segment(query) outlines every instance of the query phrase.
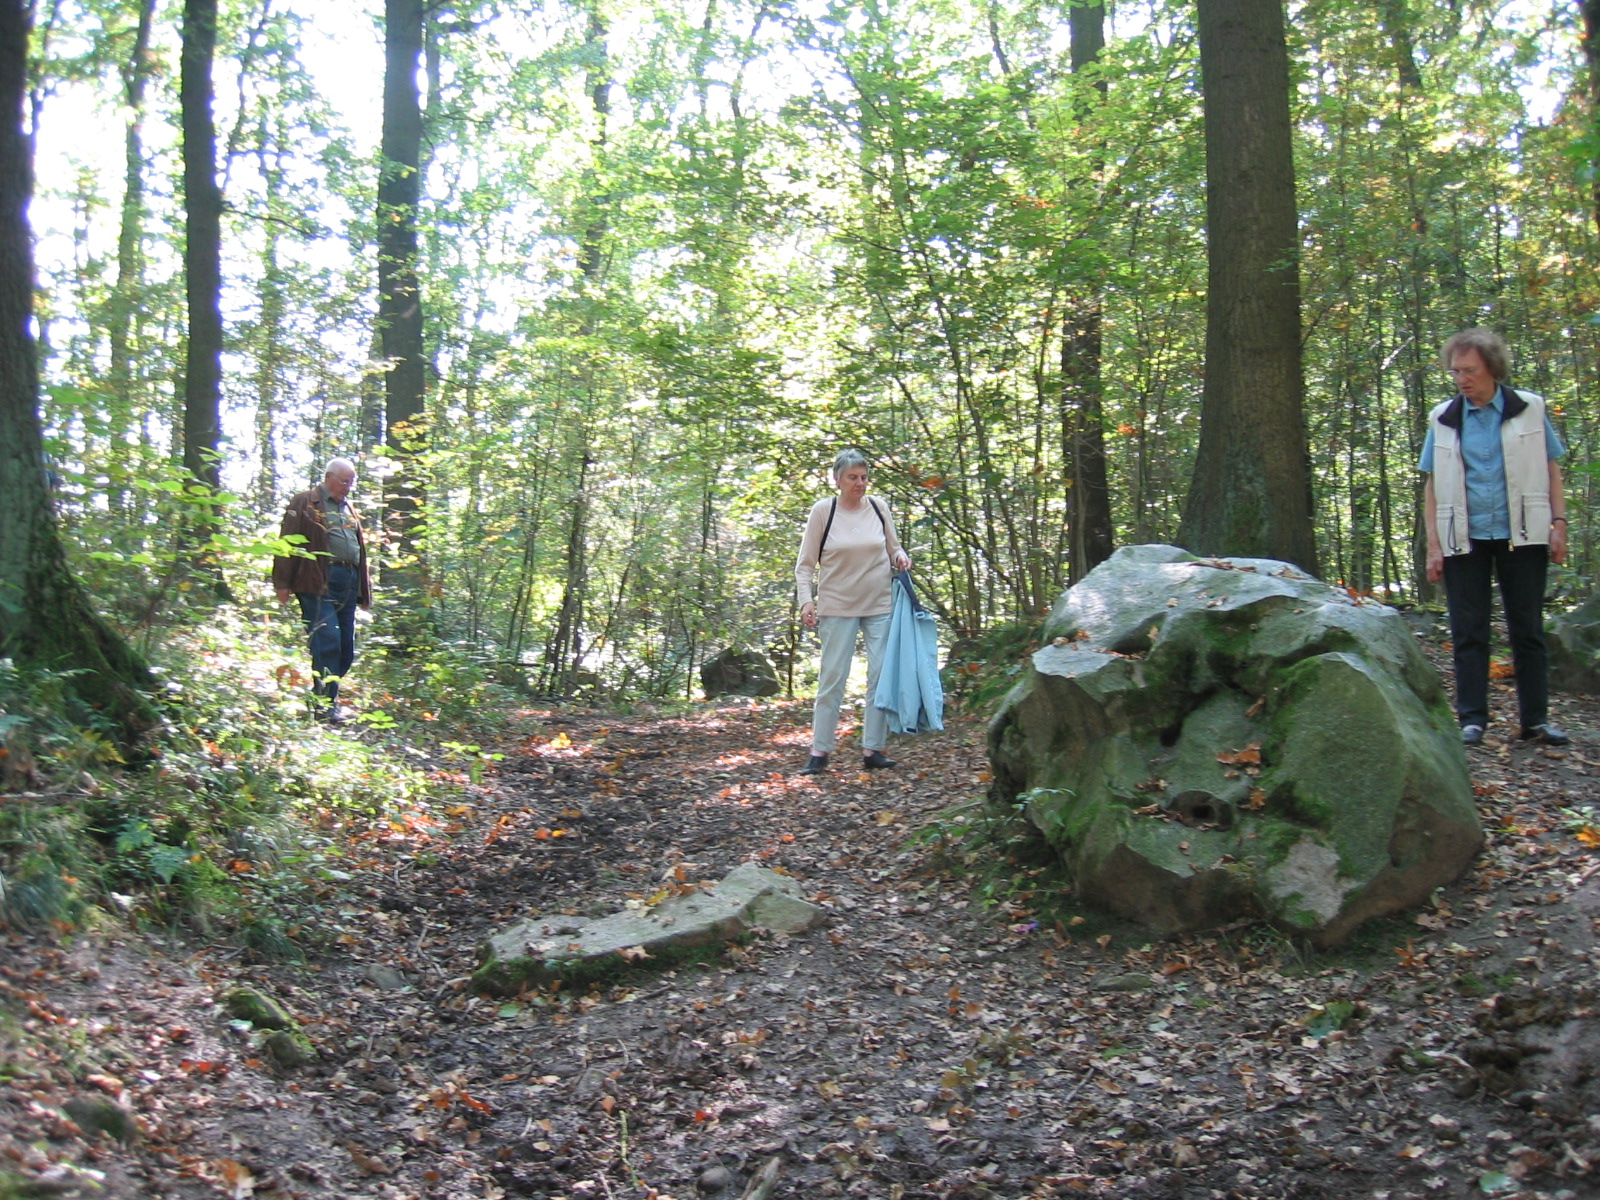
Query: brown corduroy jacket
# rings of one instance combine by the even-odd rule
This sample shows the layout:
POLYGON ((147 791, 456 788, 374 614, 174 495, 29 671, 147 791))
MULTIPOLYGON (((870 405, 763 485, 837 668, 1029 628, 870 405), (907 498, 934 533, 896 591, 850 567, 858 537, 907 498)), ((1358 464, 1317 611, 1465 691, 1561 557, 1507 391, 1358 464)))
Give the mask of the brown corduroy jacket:
MULTIPOLYGON (((299 547, 315 557, 277 556, 273 560, 272 578, 274 589, 320 596, 327 591, 327 566, 329 562, 329 541, 322 505, 324 493, 320 485, 292 497, 285 511, 280 532, 284 536, 300 534, 307 540, 299 547)), ((364 531, 358 514, 351 507, 360 551, 360 559, 357 567, 360 580, 359 604, 363 607, 371 607, 372 589, 364 531)))

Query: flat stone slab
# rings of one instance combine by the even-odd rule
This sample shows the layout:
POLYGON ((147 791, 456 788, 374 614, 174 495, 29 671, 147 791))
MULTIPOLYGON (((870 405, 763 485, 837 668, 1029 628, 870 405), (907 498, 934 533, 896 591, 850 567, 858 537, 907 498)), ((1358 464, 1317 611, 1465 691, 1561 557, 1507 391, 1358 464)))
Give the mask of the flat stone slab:
POLYGON ((666 965, 681 958, 686 951, 735 939, 757 928, 792 934, 814 928, 824 920, 826 911, 805 899, 800 885, 793 878, 753 863, 743 863, 717 884, 671 896, 649 909, 623 911, 596 919, 549 916, 523 919, 487 939, 473 980, 480 990, 505 994, 560 978, 597 974, 619 966, 666 965))

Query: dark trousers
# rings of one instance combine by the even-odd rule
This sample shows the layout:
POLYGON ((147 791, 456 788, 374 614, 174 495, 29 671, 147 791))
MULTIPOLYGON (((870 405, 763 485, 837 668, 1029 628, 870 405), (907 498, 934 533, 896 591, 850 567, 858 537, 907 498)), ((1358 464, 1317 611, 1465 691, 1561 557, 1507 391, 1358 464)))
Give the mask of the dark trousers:
POLYGON ((1548 661, 1543 630, 1543 607, 1549 552, 1545 544, 1513 548, 1507 540, 1472 540, 1470 553, 1444 558, 1444 579, 1453 639, 1458 721, 1463 725, 1489 723, 1488 689, 1492 583, 1498 581, 1512 651, 1521 725, 1525 728, 1546 723, 1548 712, 1548 661))
POLYGON ((351 669, 355 656, 355 615, 360 593, 359 574, 353 566, 333 563, 328 569, 328 591, 323 594, 296 593, 307 629, 316 693, 332 700, 337 698, 340 679, 351 669))

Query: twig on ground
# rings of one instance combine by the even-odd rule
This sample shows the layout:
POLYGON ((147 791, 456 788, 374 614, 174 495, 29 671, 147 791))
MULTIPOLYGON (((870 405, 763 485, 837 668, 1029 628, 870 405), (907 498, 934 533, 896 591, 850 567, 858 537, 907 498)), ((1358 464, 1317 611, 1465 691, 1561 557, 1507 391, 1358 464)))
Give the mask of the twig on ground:
POLYGON ((751 1180, 741 1195, 740 1200, 767 1200, 777 1183, 781 1168, 781 1156, 774 1156, 768 1160, 751 1180))
POLYGON ((1063 1106, 1071 1103, 1096 1072, 1097 1064, 1090 1063, 1083 1077, 1073 1088, 1064 1099, 1063 1106))

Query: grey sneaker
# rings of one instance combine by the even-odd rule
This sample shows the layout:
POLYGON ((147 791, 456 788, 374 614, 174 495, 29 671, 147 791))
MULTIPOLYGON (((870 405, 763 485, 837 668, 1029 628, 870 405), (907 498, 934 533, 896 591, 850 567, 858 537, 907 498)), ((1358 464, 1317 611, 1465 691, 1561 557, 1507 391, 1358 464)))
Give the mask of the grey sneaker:
POLYGON ((1558 727, 1550 723, 1545 723, 1537 725, 1521 727, 1520 737, 1526 741, 1533 741, 1541 744, 1555 746, 1564 746, 1570 743, 1570 737, 1558 727))
POLYGON ((1484 726, 1477 724, 1468 724, 1461 727, 1461 738, 1463 746, 1474 746, 1483 744, 1485 732, 1484 726))

